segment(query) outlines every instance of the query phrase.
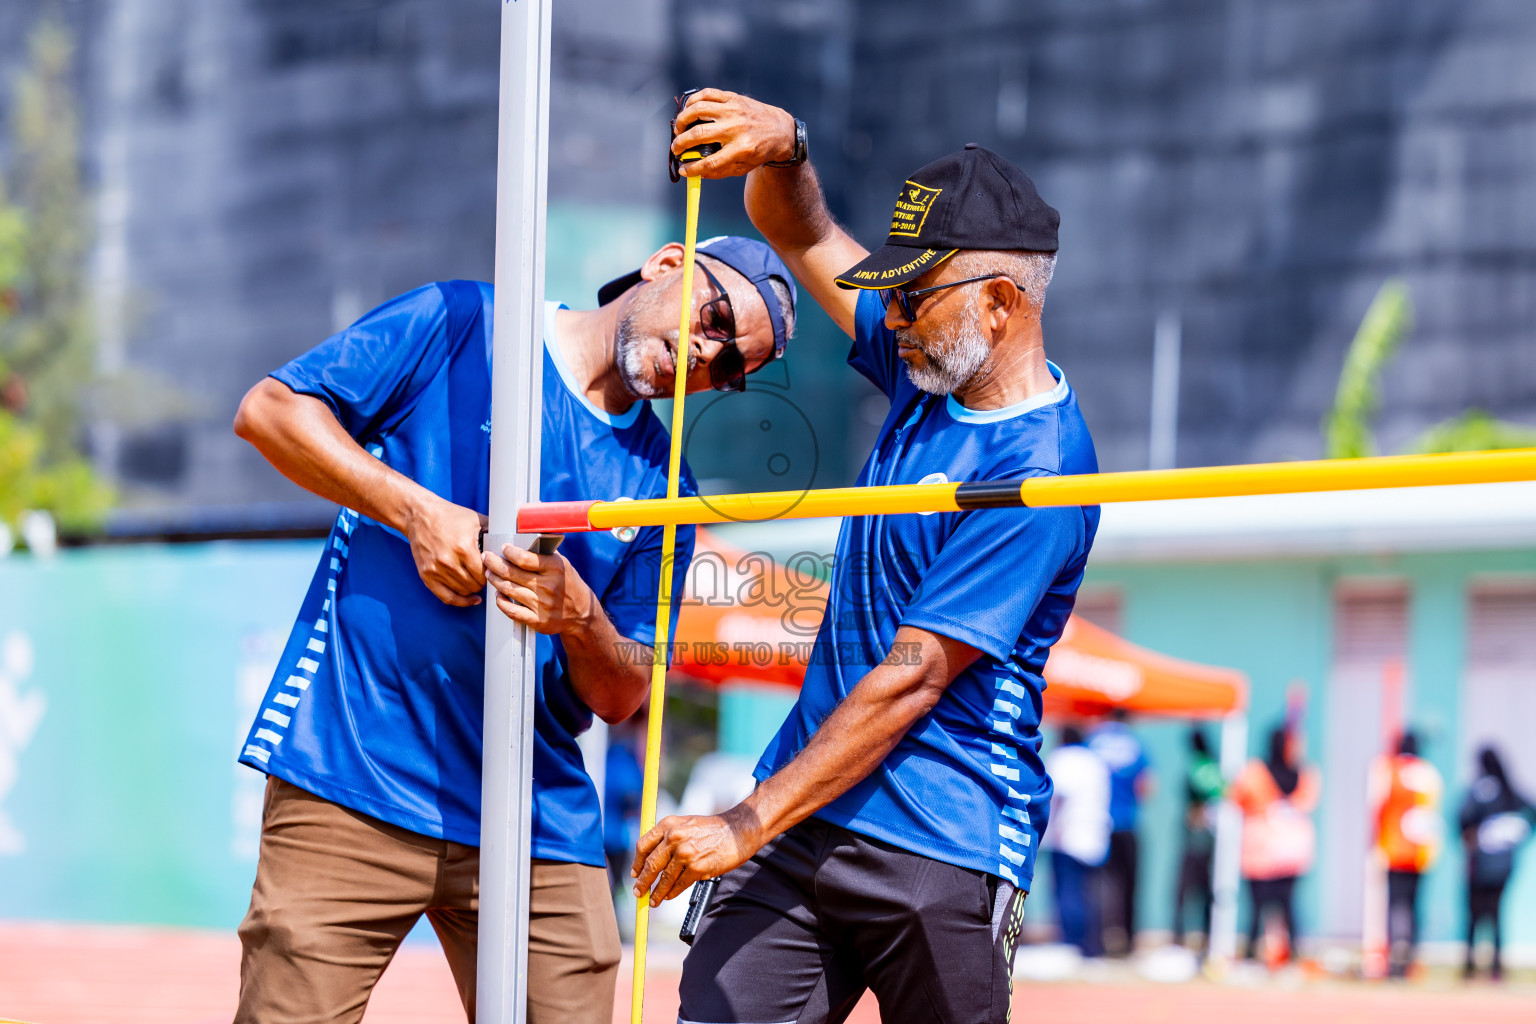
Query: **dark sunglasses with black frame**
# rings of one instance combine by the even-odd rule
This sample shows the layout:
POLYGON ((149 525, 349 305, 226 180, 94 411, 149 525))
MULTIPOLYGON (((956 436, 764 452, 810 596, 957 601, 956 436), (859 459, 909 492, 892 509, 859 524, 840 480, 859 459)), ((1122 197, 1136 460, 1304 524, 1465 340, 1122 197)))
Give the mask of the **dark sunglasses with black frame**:
POLYGON ((911 300, 936 292, 963 285, 1006 276, 999 274, 988 274, 946 283, 911 291, 898 287, 878 289, 877 295, 884 308, 889 308, 890 303, 894 300, 907 322, 915 322, 917 318, 915 310, 911 300))
POLYGON ((699 316, 700 328, 705 338, 722 343, 709 364, 711 384, 715 390, 727 393, 746 391, 746 362, 737 345, 734 313, 728 292, 702 260, 697 260, 695 264, 719 296, 701 304, 699 316))

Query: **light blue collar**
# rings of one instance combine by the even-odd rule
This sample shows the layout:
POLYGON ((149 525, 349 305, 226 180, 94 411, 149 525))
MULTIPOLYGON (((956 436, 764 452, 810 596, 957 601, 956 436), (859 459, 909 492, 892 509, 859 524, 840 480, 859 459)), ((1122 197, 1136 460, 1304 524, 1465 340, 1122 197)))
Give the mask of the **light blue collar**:
POLYGON ((638 418, 645 403, 638 399, 623 414, 612 414, 595 405, 586 395, 577 382, 572 371, 565 361, 554 335, 554 324, 556 311, 568 308, 564 304, 547 300, 544 316, 544 342, 546 350, 555 366, 563 383, 570 394, 595 417, 616 430, 632 426, 638 418))
POLYGON ((1048 367, 1058 383, 1049 391, 1032 396, 1018 403, 997 409, 983 410, 971 410, 962 405, 952 394, 947 396, 946 409, 951 418, 958 422, 974 424, 988 424, 1015 418, 1062 401, 1069 395, 1069 387, 1063 372, 1054 363, 1047 361, 1048 367))

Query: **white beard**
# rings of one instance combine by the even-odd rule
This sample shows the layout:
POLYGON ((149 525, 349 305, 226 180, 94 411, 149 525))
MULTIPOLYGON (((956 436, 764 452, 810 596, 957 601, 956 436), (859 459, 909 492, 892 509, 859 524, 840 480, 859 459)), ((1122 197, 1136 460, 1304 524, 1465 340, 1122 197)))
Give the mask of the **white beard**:
POLYGON ((926 392, 939 395, 948 395, 965 388, 988 367, 992 356, 991 348, 980 329, 979 312, 972 303, 958 320, 945 325, 929 343, 919 343, 909 329, 897 330, 896 335, 898 340, 918 348, 925 356, 925 365, 920 368, 907 364, 907 372, 912 384, 926 392))
POLYGON ((645 379, 646 365, 641 351, 643 339, 635 329, 629 316, 619 322, 616 332, 616 350, 618 370, 625 388, 635 398, 645 400, 670 397, 645 379))

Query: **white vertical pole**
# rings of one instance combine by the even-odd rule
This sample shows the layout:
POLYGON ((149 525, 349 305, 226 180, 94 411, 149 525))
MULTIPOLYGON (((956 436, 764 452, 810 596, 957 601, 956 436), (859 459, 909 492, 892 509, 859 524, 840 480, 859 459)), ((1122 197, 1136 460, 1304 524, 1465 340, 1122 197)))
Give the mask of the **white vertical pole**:
MULTIPOLYGON (((496 550, 507 540, 527 546, 531 538, 514 535, 517 506, 538 498, 541 409, 541 385, 551 0, 503 0, 501 34, 491 459, 487 549, 496 550)), ((534 702, 535 633, 506 619, 487 598, 477 1015, 479 1024, 523 1024, 526 1018, 534 702)))
POLYGON ((1182 329, 1181 317, 1177 309, 1168 309, 1159 314, 1155 325, 1152 382, 1149 467, 1154 470, 1176 468, 1176 456, 1182 329))
MULTIPOLYGON (((1218 804, 1216 814, 1212 888, 1212 916, 1209 955, 1214 964, 1226 964, 1236 956, 1237 930, 1237 901, 1240 882, 1240 851, 1242 824, 1241 810, 1230 800, 1224 798, 1218 804)), ((1246 757, 1248 724, 1245 712, 1237 711, 1228 715, 1222 723, 1219 758, 1223 776, 1229 786, 1242 770, 1246 757)))
POLYGON ((608 724, 594 715, 591 726, 577 737, 577 744, 582 756, 584 766, 593 783, 597 794, 599 806, 605 809, 606 779, 606 755, 610 733, 608 724))

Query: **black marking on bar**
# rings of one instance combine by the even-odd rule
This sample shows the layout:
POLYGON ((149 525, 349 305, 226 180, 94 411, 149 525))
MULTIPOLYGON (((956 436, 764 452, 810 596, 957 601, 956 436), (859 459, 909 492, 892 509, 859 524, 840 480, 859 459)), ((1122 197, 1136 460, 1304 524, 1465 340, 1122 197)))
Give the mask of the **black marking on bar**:
POLYGON ((957 486, 955 497, 956 504, 963 510, 986 508, 1020 507, 1024 505, 1021 496, 1021 481, 991 481, 962 483, 957 486))

